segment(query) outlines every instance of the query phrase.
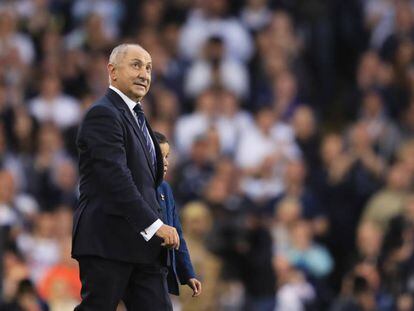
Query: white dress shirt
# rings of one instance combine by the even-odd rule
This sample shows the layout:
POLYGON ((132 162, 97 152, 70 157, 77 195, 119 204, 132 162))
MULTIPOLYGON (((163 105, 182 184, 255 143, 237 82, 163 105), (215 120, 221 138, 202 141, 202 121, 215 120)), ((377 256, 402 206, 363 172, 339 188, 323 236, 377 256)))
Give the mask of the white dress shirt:
MULTIPOLYGON (((149 241, 163 224, 163 222, 159 219, 157 219, 154 223, 144 230, 139 233, 144 237, 145 241, 149 241)), ((131 112, 134 117, 136 112, 132 109, 138 104, 132 100, 115 87, 111 85, 110 84, 109 88, 116 92, 122 99, 127 105, 131 112)), ((155 147, 153 141, 151 140, 152 145, 153 144, 154 149, 155 151, 155 147)), ((151 137, 149 134, 148 132, 148 136, 151 137)))

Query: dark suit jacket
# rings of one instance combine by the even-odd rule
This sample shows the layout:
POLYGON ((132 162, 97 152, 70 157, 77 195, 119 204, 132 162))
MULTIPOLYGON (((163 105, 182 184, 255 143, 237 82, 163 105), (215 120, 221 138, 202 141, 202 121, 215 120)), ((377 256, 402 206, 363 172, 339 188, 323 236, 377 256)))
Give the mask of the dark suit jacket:
POLYGON ((159 146, 149 125, 148 129, 154 142, 157 158, 157 167, 155 172, 150 161, 150 155, 145 143, 145 139, 128 107, 117 93, 108 88, 106 95, 93 104, 86 114, 79 128, 77 139, 77 145, 79 154, 80 188, 79 204, 74 214, 72 254, 74 258, 86 255, 92 255, 110 259, 136 263, 153 263, 155 259, 160 258, 162 250, 161 245, 162 240, 156 236, 146 242, 140 233, 158 219, 162 219, 162 210, 157 201, 156 189, 162 180, 163 170, 163 161, 159 146))
POLYGON ((179 282, 182 284, 186 284, 189 279, 195 277, 194 271, 187 246, 183 234, 182 229, 174 199, 172 191, 168 183, 164 181, 157 189, 158 200, 163 210, 164 216, 164 220, 167 224, 176 228, 180 238, 180 246, 178 250, 169 250, 168 253, 170 265, 168 266, 169 272, 167 277, 169 292, 175 295, 179 295, 179 282))

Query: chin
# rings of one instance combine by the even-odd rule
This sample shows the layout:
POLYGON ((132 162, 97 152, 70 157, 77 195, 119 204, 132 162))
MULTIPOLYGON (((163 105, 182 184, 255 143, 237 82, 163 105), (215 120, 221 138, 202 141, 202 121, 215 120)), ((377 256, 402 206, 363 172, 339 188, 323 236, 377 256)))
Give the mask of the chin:
POLYGON ((141 90, 135 90, 133 93, 136 98, 142 99, 147 93, 146 89, 145 91, 141 90))
POLYGON ((146 92, 144 93, 139 92, 141 93, 135 93, 136 98, 139 98, 137 99, 142 100, 142 99, 146 94, 146 92))

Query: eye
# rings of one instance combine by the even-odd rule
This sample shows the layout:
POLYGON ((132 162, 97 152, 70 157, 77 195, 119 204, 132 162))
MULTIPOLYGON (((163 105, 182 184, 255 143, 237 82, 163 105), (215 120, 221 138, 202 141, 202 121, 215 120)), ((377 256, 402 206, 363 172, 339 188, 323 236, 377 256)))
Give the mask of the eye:
POLYGON ((131 68, 132 67, 135 69, 139 69, 141 67, 141 63, 137 61, 136 62, 132 62, 131 64, 131 68))

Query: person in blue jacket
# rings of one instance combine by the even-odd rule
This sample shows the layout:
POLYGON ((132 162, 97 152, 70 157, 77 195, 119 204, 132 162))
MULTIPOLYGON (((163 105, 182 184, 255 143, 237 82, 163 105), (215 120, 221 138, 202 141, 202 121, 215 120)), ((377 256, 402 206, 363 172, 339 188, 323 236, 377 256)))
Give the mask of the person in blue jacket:
MULTIPOLYGON (((164 216, 164 223, 169 225, 175 227, 179 235, 180 243, 178 250, 174 249, 168 249, 168 268, 169 272, 167 277, 168 289, 170 294, 179 295, 179 284, 188 285, 193 291, 193 297, 196 297, 200 295, 202 290, 201 282, 195 277, 195 273, 191 261, 189 252, 185 240, 183 236, 182 227, 179 219, 178 212, 170 185, 164 180, 157 189, 157 197, 159 204, 163 210, 164 216)), ((153 132, 160 147, 164 163, 164 178, 168 169, 168 160, 170 149, 169 143, 166 137, 162 134, 158 132, 153 132)))

